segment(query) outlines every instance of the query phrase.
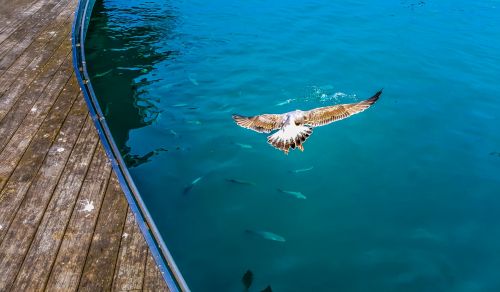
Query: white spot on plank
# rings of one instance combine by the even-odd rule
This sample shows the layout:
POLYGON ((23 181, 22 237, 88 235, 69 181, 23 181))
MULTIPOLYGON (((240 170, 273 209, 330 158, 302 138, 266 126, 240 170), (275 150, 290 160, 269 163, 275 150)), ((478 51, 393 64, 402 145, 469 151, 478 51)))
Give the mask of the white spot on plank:
POLYGON ((37 109, 38 108, 34 107, 29 111, 34 112, 38 111, 37 110, 37 109))
POLYGON ((89 213, 85 215, 85 217, 89 216, 91 212, 95 209, 93 202, 94 201, 88 201, 90 200, 86 199, 82 201, 84 202, 80 202, 83 206, 83 207, 80 211, 80 212, 84 212, 89 213))
POLYGON ((0 225, 0 230, 3 230, 3 225, 0 225))
POLYGON ((130 235, 127 233, 123 233, 122 237, 125 239, 130 235))
POLYGON ((61 147, 60 147, 56 149, 56 152, 61 153, 65 151, 65 149, 61 147))

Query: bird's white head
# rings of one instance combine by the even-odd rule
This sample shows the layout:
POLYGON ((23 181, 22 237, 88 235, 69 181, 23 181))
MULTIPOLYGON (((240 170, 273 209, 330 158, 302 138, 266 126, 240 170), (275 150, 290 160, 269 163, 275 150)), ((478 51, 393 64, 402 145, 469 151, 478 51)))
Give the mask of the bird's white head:
POLYGON ((305 118, 304 111, 300 110, 296 110, 289 113, 289 120, 290 122, 294 122, 297 126, 302 124, 305 122, 305 118))

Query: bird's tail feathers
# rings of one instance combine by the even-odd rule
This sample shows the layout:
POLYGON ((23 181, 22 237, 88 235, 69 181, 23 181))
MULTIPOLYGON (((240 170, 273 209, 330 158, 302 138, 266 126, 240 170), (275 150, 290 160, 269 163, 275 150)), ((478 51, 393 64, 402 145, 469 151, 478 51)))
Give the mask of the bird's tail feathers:
POLYGON ((312 133, 312 127, 301 125, 299 126, 287 126, 281 129, 272 135, 268 136, 268 143, 274 147, 288 154, 290 148, 294 149, 297 148, 303 151, 303 144, 312 133))

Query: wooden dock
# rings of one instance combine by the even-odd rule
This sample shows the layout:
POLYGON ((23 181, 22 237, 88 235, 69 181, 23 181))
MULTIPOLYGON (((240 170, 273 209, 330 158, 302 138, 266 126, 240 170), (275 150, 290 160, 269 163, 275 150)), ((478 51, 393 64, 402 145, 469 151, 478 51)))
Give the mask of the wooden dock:
POLYGON ((166 285, 141 233, 104 151, 74 75, 71 56, 71 25, 78 0, 0 0, 0 291, 72 291, 76 290, 95 291, 168 291, 166 285))

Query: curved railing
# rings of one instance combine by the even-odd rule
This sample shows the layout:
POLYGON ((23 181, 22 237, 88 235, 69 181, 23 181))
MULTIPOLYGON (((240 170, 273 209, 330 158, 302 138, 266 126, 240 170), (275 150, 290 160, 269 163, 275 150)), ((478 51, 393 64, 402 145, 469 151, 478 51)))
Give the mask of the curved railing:
POLYGON ((111 134, 89 79, 85 58, 85 52, 84 48, 85 38, 93 6, 96 0, 80 0, 75 15, 72 33, 72 45, 73 63, 76 77, 81 88, 91 116, 97 130, 103 146, 121 185, 129 204, 154 258, 157 263, 170 291, 190 291, 153 221, 131 177, 111 134))

